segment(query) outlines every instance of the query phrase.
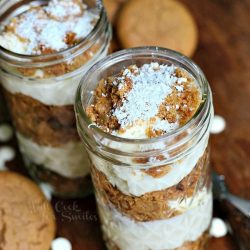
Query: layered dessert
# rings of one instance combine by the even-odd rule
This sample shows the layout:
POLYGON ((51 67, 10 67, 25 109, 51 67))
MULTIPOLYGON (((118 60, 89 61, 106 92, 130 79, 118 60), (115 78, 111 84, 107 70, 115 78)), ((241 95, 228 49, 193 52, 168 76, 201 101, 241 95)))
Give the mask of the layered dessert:
MULTIPOLYGON (((168 250, 172 249, 199 250, 204 248, 208 237, 207 231, 210 224, 212 213, 212 198, 208 165, 209 159, 209 152, 208 143, 209 131, 205 127, 201 131, 202 136, 197 142, 190 138, 186 144, 178 148, 178 152, 164 153, 164 151, 152 157, 150 143, 142 149, 140 141, 146 140, 154 142, 158 139, 164 147, 170 147, 179 142, 177 137, 173 137, 172 142, 166 146, 164 139, 167 135, 171 135, 191 122, 204 102, 204 97, 200 86, 192 75, 183 68, 170 64, 161 64, 156 62, 127 66, 119 73, 100 80, 86 109, 86 113, 94 126, 120 140, 113 140, 112 148, 124 152, 144 152, 144 157, 125 157, 121 154, 115 158, 113 152, 114 163, 97 155, 90 153, 92 163, 91 170, 92 177, 95 188, 100 217, 105 240, 109 249, 130 250, 168 250), (133 141, 129 144, 120 144, 121 139, 133 141), (193 149, 186 151, 187 146, 193 149), (124 165, 119 164, 122 160, 124 165)), ((189 129, 194 125, 189 125, 183 134, 178 135, 184 137, 191 133, 189 129)))
POLYGON ((76 88, 82 76, 92 64, 107 54, 108 46, 110 39, 109 26, 103 11, 94 5, 95 1, 88 1, 89 5, 80 0, 50 0, 52 1, 40 2, 32 1, 28 4, 19 5, 15 8, 13 7, 1 24, 0 37, 0 45, 4 50, 4 55, 9 53, 14 59, 14 63, 9 63, 10 58, 1 58, 1 82, 4 88, 6 97, 12 116, 21 150, 32 175, 39 180, 51 184, 57 194, 73 195, 90 188, 89 163, 85 150, 81 144, 77 132, 73 105, 76 88))

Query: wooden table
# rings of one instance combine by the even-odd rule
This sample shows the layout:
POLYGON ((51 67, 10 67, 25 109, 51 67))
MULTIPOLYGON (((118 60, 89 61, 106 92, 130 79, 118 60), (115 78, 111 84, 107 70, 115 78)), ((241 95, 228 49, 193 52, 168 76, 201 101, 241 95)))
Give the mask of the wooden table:
MULTIPOLYGON (((218 135, 211 135, 212 153, 212 160, 213 168, 226 176, 226 180, 232 192, 250 199, 250 134, 249 130, 250 122, 250 48, 249 44, 250 40, 250 17, 249 13, 250 5, 250 0, 182 0, 192 11, 198 24, 200 36, 199 37, 199 45, 193 60, 200 65, 208 79, 212 88, 214 100, 215 113, 224 117, 226 121, 226 128, 224 132, 218 135)), ((73 245, 73 250, 99 250, 104 249, 95 206, 94 197, 91 196, 87 198, 76 200, 64 200, 53 198, 52 203, 55 209, 58 225, 58 236, 69 238, 73 245)), ((212 239, 207 250, 237 250, 230 235, 219 239, 212 239)), ((20 155, 17 155, 16 160, 7 164, 12 169, 24 173, 26 172, 22 167, 22 161, 20 155)), ((6 113, 3 109, 3 100, 0 95, 0 122, 5 122, 9 120, 6 113)), ((16 144, 14 138, 9 144, 16 144)))

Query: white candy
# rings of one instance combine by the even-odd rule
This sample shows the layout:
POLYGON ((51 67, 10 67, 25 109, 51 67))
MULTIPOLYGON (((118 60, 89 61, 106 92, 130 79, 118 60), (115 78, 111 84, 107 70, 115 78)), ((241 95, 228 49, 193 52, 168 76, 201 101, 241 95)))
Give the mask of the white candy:
POLYGON ((12 148, 8 146, 3 146, 5 147, 0 147, 0 170, 3 171, 7 170, 6 165, 5 167, 5 162, 9 161, 15 158, 15 152, 12 148))
POLYGON ((216 238, 224 237, 227 234, 228 230, 225 222, 219 218, 214 218, 212 221, 212 223, 210 229, 210 233, 209 231, 210 235, 211 235, 216 238))
POLYGON ((213 134, 218 134, 222 132, 225 128, 226 126, 226 122, 224 118, 218 115, 215 115, 213 121, 210 131, 213 134))
POLYGON ((72 250, 72 246, 69 240, 65 238, 59 237, 61 238, 58 238, 53 241, 51 246, 52 250, 72 250))
POLYGON ((44 194, 46 198, 50 201, 52 197, 53 187, 51 185, 44 183, 42 183, 38 186, 40 186, 40 188, 44 194))
POLYGON ((6 142, 12 138, 13 134, 13 130, 11 126, 7 124, 2 124, 4 125, 0 125, 0 141, 2 142, 6 142))
POLYGON ((4 147, 0 147, 0 161, 4 162, 13 160, 15 157, 15 152, 13 148, 8 146, 2 146, 4 147))

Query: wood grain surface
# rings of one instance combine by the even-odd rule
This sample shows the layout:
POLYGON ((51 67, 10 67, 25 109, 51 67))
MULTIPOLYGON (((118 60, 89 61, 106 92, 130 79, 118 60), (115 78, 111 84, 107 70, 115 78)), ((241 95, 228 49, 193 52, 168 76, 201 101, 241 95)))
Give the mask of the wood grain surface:
MULTIPOLYGON (((182 0, 189 8, 192 12, 197 22, 199 29, 199 44, 193 59, 203 70, 208 79, 212 89, 214 99, 215 113, 224 117, 226 121, 226 130, 220 134, 211 136, 212 165, 215 170, 226 176, 226 181, 232 192, 250 199, 250 84, 250 17, 249 13, 250 5, 250 0, 182 0)), ((94 197, 91 196, 84 199, 72 200, 65 200, 53 198, 52 203, 54 207, 58 225, 58 230, 57 235, 69 238, 73 245, 73 250, 100 250, 104 249, 95 204, 94 197)), ((219 239, 212 239, 209 244, 208 250, 235 250, 237 249, 231 236, 227 236, 219 239)), ((9 169, 25 173, 19 153, 14 161, 8 163, 9 169)), ((0 122, 9 122, 8 115, 4 110, 4 101, 0 94, 0 122)), ((14 138, 9 144, 17 146, 14 138)), ((215 214, 218 213, 215 206, 215 214)))

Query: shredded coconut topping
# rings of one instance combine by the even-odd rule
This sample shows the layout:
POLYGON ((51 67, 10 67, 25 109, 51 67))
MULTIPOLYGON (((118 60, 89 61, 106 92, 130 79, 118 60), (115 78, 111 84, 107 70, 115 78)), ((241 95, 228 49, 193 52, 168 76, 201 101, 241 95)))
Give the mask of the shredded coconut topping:
POLYGON ((127 69, 123 73, 124 77, 119 79, 121 82, 118 87, 120 90, 123 86, 126 78, 131 79, 132 83, 132 89, 126 93, 123 99, 122 106, 118 107, 114 110, 113 114, 118 120, 119 124, 123 127, 130 125, 139 120, 143 120, 146 121, 155 116, 158 112, 160 104, 163 102, 167 95, 171 94, 172 90, 172 86, 176 83, 177 79, 175 75, 175 66, 161 65, 157 63, 152 63, 150 64, 145 64, 134 73, 127 69))
POLYGON ((70 18, 74 17, 75 16, 81 16, 84 8, 85 10, 86 8, 86 6, 82 4, 81 5, 81 1, 63 0, 65 1, 59 0, 52 0, 47 7, 45 7, 46 12, 52 16, 61 20, 67 17, 70 18))
POLYGON ((100 80, 98 85, 93 93, 93 103, 86 108, 86 113, 94 124, 106 132, 119 137, 138 139, 155 137, 172 132, 187 122, 195 113, 202 101, 202 97, 200 89, 194 78, 185 70, 173 65, 160 64, 156 62, 152 62, 141 66, 131 65, 123 69, 119 73, 100 80))
POLYGON ((47 6, 34 7, 14 18, 11 21, 6 27, 6 31, 0 35, 0 44, 13 51, 28 54, 41 54, 43 49, 47 48, 54 51, 59 51, 68 48, 69 44, 66 37, 70 34, 75 41, 86 37, 92 30, 97 18, 94 14, 87 10, 87 6, 80 1, 76 0, 51 0, 47 6), (4 40, 7 34, 14 34, 17 38, 17 40, 24 48, 17 51, 13 46, 13 50, 10 46, 5 46, 6 42, 4 40))

